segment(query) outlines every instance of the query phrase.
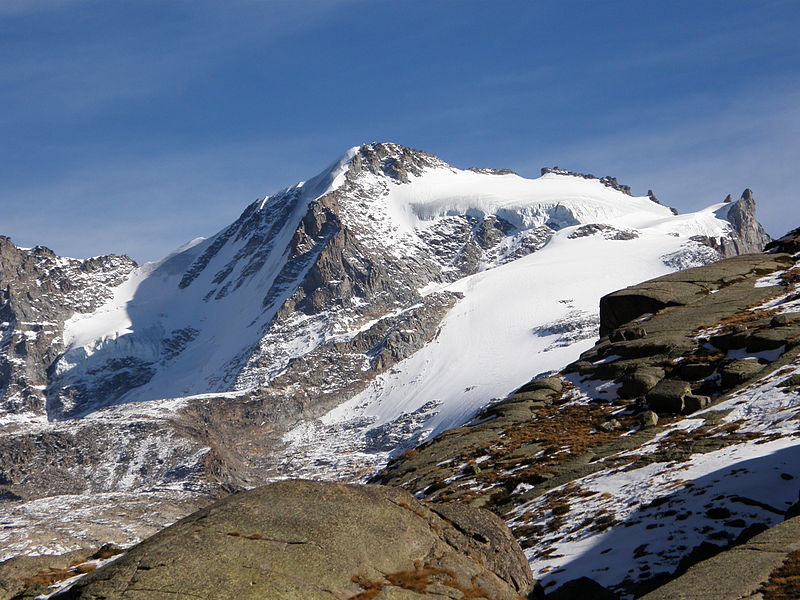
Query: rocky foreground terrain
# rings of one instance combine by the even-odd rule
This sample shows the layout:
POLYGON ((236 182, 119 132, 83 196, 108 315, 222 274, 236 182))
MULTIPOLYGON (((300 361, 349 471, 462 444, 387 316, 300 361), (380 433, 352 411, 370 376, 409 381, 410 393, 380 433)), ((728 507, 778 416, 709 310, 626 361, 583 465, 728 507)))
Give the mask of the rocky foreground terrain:
MULTIPOLYGON (((660 278, 605 296, 601 303, 601 340, 562 372, 536 378, 508 398, 483 411, 462 428, 452 430, 396 459, 375 481, 404 488, 429 501, 466 503, 490 508, 505 519, 524 548, 536 576, 548 593, 583 577, 599 583, 619 597, 676 598, 748 598, 764 585, 772 567, 777 568, 797 546, 800 537, 773 535, 779 541, 765 552, 749 540, 799 513, 797 460, 800 411, 800 231, 793 232, 759 255, 744 255, 660 278), (688 567, 728 548, 738 549, 701 570, 688 567), (742 569, 732 578, 726 574, 733 563, 742 569)), ((796 532, 795 524, 781 530, 796 532)))

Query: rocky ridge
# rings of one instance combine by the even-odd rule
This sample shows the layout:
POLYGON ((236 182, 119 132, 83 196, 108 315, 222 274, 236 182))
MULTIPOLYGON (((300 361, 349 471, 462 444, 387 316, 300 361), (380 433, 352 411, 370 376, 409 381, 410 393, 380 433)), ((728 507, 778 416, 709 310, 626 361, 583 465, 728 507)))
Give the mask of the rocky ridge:
POLYGON ((8 237, 0 236, 0 358, 0 410, 7 416, 30 412, 40 414, 47 410, 47 387, 50 381, 48 369, 64 350, 62 334, 64 321, 76 313, 90 313, 112 297, 114 288, 124 282, 138 264, 126 256, 104 256, 81 260, 60 257, 41 245, 31 249, 17 248, 8 237))
MULTIPOLYGON (((670 275, 608 295, 601 300, 601 340, 560 374, 544 374, 477 415, 472 422, 443 434, 393 461, 375 481, 400 486, 429 501, 466 503, 490 508, 505 518, 528 555, 534 574, 554 597, 569 597, 568 588, 581 589, 583 578, 602 584, 608 597, 635 598, 682 574, 694 563, 743 542, 795 513, 798 491, 795 464, 800 406, 800 279, 795 231, 770 245, 769 253, 737 257, 670 275)), ((700 597, 653 592, 652 598, 700 597)))

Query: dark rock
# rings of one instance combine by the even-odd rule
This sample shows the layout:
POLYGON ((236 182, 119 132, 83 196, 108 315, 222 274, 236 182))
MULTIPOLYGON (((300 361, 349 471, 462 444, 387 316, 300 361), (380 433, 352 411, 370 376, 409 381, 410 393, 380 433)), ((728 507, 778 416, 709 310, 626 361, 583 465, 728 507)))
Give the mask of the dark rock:
POLYGON ((710 519, 714 519, 716 520, 729 518, 732 515, 729 509, 722 507, 715 507, 710 509, 706 513, 706 517, 710 519))
POLYGON ((692 341, 685 336, 665 333, 618 343, 613 347, 613 352, 625 358, 634 358, 654 356, 657 355, 667 357, 678 357, 693 347, 692 341))
POLYGON ((123 553, 124 549, 115 544, 111 543, 106 543, 99 548, 96 552, 89 556, 90 559, 97 560, 104 560, 123 553))
POLYGON ((526 384, 513 393, 518 394, 524 392, 529 392, 542 390, 549 391, 559 394, 563 391, 563 380, 559 377, 548 377, 544 378, 535 379, 526 384))
POLYGON ((687 362, 679 364, 678 371, 681 377, 681 378, 692 381, 696 381, 709 376, 714 373, 716 369, 716 365, 711 362, 687 362))
POLYGON ((541 168, 541 175, 543 176, 550 173, 561 175, 565 175, 587 179, 592 179, 597 180, 604 185, 631 196, 631 187, 628 185, 620 184, 615 177, 607 176, 599 178, 591 174, 585 174, 578 172, 562 169, 557 166, 553 167, 545 167, 541 168))
POLYGON ((769 242, 765 247, 766 251, 774 253, 787 253, 794 254, 800 251, 800 227, 791 231, 777 240, 769 242))
POLYGON ((628 230, 621 230, 606 224, 588 224, 578 228, 567 237, 573 239, 599 234, 604 238, 608 240, 630 240, 638 238, 639 234, 634 231, 628 230))
POLYGON ((710 399, 708 396, 688 395, 684 397, 684 413, 691 413, 708 407, 710 403, 710 399))
POLYGON ((781 327, 789 325, 793 321, 785 314, 778 314, 773 317, 770 322, 770 327, 781 327))
POLYGON ((633 372, 625 375, 620 379, 621 385, 619 392, 620 396, 627 398, 632 398, 642 396, 646 394, 658 384, 665 376, 665 372, 663 368, 643 366, 637 369, 633 372))
POLYGON ((785 328, 777 328, 759 331, 748 337, 746 347, 747 353, 756 353, 779 349, 787 344, 788 333, 785 328))
POLYGON ((708 340, 712 345, 721 350, 731 350, 744 348, 747 344, 750 337, 751 333, 745 326, 738 326, 731 330, 713 336, 708 340))
POLYGON ((681 413, 684 409, 684 400, 686 396, 691 394, 691 387, 687 382, 679 380, 669 379, 665 379, 658 383, 646 396, 647 402, 651 409, 660 414, 665 413, 670 413, 674 414, 681 413))
POLYGON ((764 367, 756 359, 741 359, 733 361, 729 364, 721 369, 721 383, 724 388, 731 388, 744 383, 761 371, 764 367))
POLYGON ((796 373, 781 381, 777 386, 783 388, 790 387, 796 387, 800 386, 800 373, 796 373))
POLYGON ((569 581, 564 584, 557 589, 546 596, 547 600, 619 600, 619 596, 602 586, 592 579, 585 577, 569 581))

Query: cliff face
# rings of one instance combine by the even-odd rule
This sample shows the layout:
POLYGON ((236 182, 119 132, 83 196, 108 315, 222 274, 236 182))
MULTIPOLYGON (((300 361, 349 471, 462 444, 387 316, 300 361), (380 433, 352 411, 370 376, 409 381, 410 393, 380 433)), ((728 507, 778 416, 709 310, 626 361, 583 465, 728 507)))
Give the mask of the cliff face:
POLYGON ((50 382, 48 370, 64 349, 63 340, 64 322, 74 314, 92 312, 112 297, 114 288, 123 282, 137 265, 126 256, 105 256, 82 260, 58 257, 47 248, 20 249, 13 245, 9 238, 0 236, 0 412, 7 414, 44 413, 47 408, 47 387, 50 382))
POLYGON ((753 193, 750 189, 746 189, 739 200, 733 204, 728 212, 727 217, 738 237, 738 254, 762 252, 771 239, 756 218, 756 208, 753 193))
POLYGON ((731 229, 731 235, 723 237, 696 236, 698 241, 707 245, 717 251, 724 257, 731 257, 741 254, 758 253, 763 251, 771 239, 756 218, 756 205, 753 193, 750 189, 745 189, 740 198, 734 202, 731 195, 727 196, 724 204, 717 212, 718 217, 729 222, 731 229))

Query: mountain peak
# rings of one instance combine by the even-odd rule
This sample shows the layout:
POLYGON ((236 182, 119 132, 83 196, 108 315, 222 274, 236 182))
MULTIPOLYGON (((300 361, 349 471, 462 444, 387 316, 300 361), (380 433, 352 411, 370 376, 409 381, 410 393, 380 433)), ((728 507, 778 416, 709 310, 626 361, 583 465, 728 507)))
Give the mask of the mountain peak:
POLYGON ((729 204, 726 217, 739 237, 740 243, 739 253, 752 253, 761 252, 767 243, 771 241, 770 237, 756 219, 756 204, 752 190, 747 187, 738 200, 729 204))
POLYGON ((423 151, 388 142, 374 142, 356 147, 350 150, 345 156, 350 155, 350 168, 356 172, 367 172, 386 177, 402 182, 408 182, 411 176, 420 176, 425 169, 438 168, 453 169, 453 167, 436 156, 423 151))

